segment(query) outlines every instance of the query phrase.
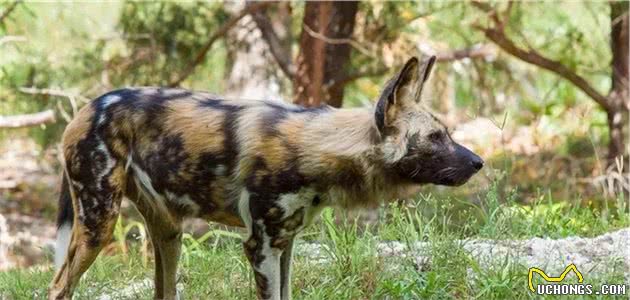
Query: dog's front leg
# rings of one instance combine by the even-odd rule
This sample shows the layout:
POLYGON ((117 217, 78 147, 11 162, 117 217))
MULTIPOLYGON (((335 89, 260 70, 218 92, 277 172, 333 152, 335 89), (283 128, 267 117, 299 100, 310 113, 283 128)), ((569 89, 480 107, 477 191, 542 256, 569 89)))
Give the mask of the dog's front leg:
POLYGON ((281 296, 282 300, 291 300, 291 272, 292 254, 294 239, 291 239, 284 250, 281 256, 280 262, 281 274, 281 296))
POLYGON ((264 227, 253 223, 252 234, 244 244, 245 253, 251 265, 254 272, 258 298, 262 299, 281 300, 281 280, 280 261, 282 250, 270 246, 270 238, 264 231, 264 227))

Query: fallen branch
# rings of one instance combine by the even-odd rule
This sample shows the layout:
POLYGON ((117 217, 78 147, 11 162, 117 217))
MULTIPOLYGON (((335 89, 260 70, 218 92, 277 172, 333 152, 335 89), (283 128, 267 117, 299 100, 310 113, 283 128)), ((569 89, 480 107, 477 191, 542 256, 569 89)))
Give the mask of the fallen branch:
POLYGON ((30 114, 17 115, 7 116, 0 116, 0 128, 15 128, 35 126, 47 123, 55 122, 55 115, 53 110, 47 110, 42 112, 30 114))
POLYGON ((50 96, 63 97, 67 98, 70 102, 74 116, 78 111, 78 107, 76 101, 78 98, 82 103, 87 103, 91 100, 79 94, 71 93, 67 92, 63 90, 53 89, 47 88, 43 89, 24 87, 22 87, 18 90, 23 93, 41 95, 46 95, 50 96))
POLYGON ((27 41, 27 38, 23 36, 22 36, 6 35, 8 36, 4 36, 0 37, 0 46, 1 46, 6 43, 17 42, 23 42, 27 41))
POLYGON ((182 71, 178 77, 171 81, 168 85, 171 87, 179 86, 181 82, 191 75, 197 66, 203 62, 208 52, 216 40, 223 36, 244 17, 249 14, 270 4, 270 2, 259 2, 247 5, 239 13, 232 17, 214 32, 195 57, 195 59, 182 71))
POLYGON ((68 92, 63 90, 47 88, 42 89, 29 87, 21 87, 20 86, 19 91, 28 94, 34 94, 54 96, 70 98, 78 98, 82 101, 88 101, 90 100, 86 97, 79 94, 75 93, 68 92))

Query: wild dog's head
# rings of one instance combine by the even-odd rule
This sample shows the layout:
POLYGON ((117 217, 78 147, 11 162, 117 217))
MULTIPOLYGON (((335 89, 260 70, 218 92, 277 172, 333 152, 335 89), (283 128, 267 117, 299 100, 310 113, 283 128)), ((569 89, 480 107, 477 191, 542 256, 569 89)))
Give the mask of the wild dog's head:
POLYGON ((384 89, 377 103, 375 110, 375 123, 381 137, 379 147, 389 174, 410 182, 421 184, 431 183, 441 185, 455 186, 463 184, 483 167, 484 161, 473 152, 452 140, 445 126, 427 110, 420 103, 422 89, 430 73, 436 59, 434 55, 421 64, 415 56, 408 61, 399 73, 390 80, 384 89))

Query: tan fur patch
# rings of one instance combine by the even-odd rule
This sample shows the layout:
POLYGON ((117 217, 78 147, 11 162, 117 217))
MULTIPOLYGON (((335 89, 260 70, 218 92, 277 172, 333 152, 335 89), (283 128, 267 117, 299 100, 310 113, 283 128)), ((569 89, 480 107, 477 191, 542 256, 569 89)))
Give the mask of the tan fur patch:
MULTIPOLYGON (((136 131, 135 124, 142 124, 134 121, 145 114, 134 113, 121 107, 115 107, 113 110, 111 123, 109 123, 110 129, 114 136, 122 136, 131 137, 135 135, 133 131, 136 131)), ((121 149, 125 153, 115 153, 124 157, 127 153, 127 150, 121 149)))
POLYGON ((228 197, 227 191, 227 187, 229 183, 229 179, 225 176, 221 176, 216 178, 211 184, 211 198, 213 202, 216 206, 222 210, 229 204, 226 200, 228 197))
POLYGON ((77 143, 81 140, 85 138, 87 134, 90 129, 94 115, 94 110, 92 106, 88 104, 83 107, 77 114, 75 117, 67 126, 62 137, 62 142, 64 149, 64 154, 67 159, 71 157, 75 148, 77 143))
POLYGON ((126 155, 129 151, 127 145, 120 139, 117 138, 112 141, 111 146, 111 151, 119 157, 125 157, 126 155))
POLYGON ((265 170, 257 170, 255 173, 254 177, 255 181, 254 184, 258 186, 262 184, 262 180, 267 176, 269 175, 269 172, 265 170))
POLYGON ((259 153, 262 140, 260 116, 262 116, 266 110, 264 107, 252 107, 242 112, 238 121, 238 130, 235 131, 236 137, 240 146, 240 156, 238 160, 237 175, 239 179, 243 180, 249 176, 253 167, 255 157, 260 154, 264 154, 264 148, 263 152, 259 153))
POLYGON ((118 166, 113 169, 111 174, 109 178, 109 181, 111 185, 114 190, 125 191, 126 189, 126 173, 125 169, 121 166, 118 166))
POLYGON ((244 227, 245 226, 241 219, 237 215, 223 211, 218 211, 211 213, 208 217, 209 220, 230 226, 244 227))
POLYGON ((275 137, 268 138, 258 145, 256 152, 261 154, 264 158, 268 168, 274 172, 282 169, 287 163, 290 158, 290 151, 284 146, 283 142, 279 137, 275 137))
POLYGON ((168 132, 180 134, 183 140, 184 148, 186 152, 192 155, 208 152, 215 153, 220 153, 223 149, 224 140, 225 138, 222 131, 222 126, 225 116, 221 111, 200 108, 197 101, 173 101, 167 106, 173 110, 167 114, 164 123, 164 129, 168 132))
POLYGON ((287 119, 282 121, 282 122, 276 126, 283 136, 285 136, 288 141, 295 143, 300 143, 302 138, 301 133, 303 132, 305 124, 305 115, 293 115, 287 119))
POLYGON ((304 156, 299 170, 307 174, 327 173, 331 170, 339 170, 341 162, 337 158, 344 158, 359 159, 373 148, 373 119, 370 112, 363 109, 353 109, 351 110, 338 110, 331 114, 320 116, 306 125, 300 134, 302 137, 300 146, 304 156))

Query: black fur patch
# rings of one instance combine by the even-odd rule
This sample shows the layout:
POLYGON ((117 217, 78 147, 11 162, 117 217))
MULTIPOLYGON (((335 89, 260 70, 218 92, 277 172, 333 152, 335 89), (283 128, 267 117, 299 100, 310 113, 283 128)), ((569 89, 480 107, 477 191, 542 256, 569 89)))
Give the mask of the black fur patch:
POLYGON ((233 171, 236 164, 236 160, 239 152, 239 148, 236 131, 238 130, 238 118, 240 113, 244 108, 244 107, 232 104, 225 100, 209 99, 199 102, 199 107, 208 108, 219 110, 225 113, 222 127, 222 131, 224 138, 223 150, 221 153, 217 153, 217 160, 225 164, 230 173, 233 171))
POLYGON ((265 101, 267 102, 263 102, 268 106, 271 107, 279 111, 283 111, 289 113, 304 113, 317 114, 329 111, 330 111, 332 107, 324 105, 316 107, 291 106, 286 106, 268 101, 265 101))
POLYGON ((255 268, 259 267, 262 262, 265 258, 262 253, 263 243, 263 231, 261 227, 254 225, 252 228, 252 233, 250 237, 244 244, 245 253, 248 259, 255 268))
POLYGON ((254 270, 255 281, 258 294, 263 299, 268 299, 271 295, 270 296, 268 285, 269 287, 269 280, 261 273, 254 270))
POLYGON ((273 109, 267 112, 262 118, 263 133, 267 136, 281 136, 281 134, 277 128, 277 127, 282 121, 286 119, 292 114, 308 114, 311 118, 323 113, 330 111, 330 106, 324 106, 309 108, 298 106, 284 106, 276 103, 268 102, 263 102, 269 107, 273 109))
POLYGON ((82 185, 73 184, 73 189, 76 193, 79 203, 84 209, 83 214, 79 215, 79 219, 84 226, 88 229, 87 233, 90 235, 89 244, 95 246, 102 242, 101 239, 102 230, 105 226, 104 222, 108 220, 107 216, 113 211, 114 200, 122 195, 123 192, 111 186, 109 180, 111 173, 101 174, 105 168, 107 163, 106 158, 102 150, 98 149, 99 142, 95 136, 89 136, 78 143, 77 150, 72 158, 66 162, 68 164, 69 176, 72 180, 82 185), (100 182, 96 183, 95 179, 102 175, 100 182))
POLYGON ((68 182, 64 171, 62 182, 59 200, 59 204, 58 205, 60 210, 58 215, 57 222, 57 228, 59 228, 63 225, 67 223, 68 224, 72 224, 74 217, 73 205, 68 182))
POLYGON ((286 239, 290 236, 281 236, 281 230, 290 227, 294 229, 303 224, 304 209, 300 209, 291 216, 284 219, 280 217, 284 214, 283 210, 277 203, 281 195, 296 193, 303 187, 309 185, 310 181, 298 171, 297 166, 289 164, 283 170, 270 170, 262 157, 258 157, 253 165, 252 175, 246 180, 246 185, 250 195, 249 205, 252 218, 255 220, 263 220, 265 227, 265 233, 272 238, 272 246, 279 248, 286 246, 288 243, 283 243, 281 239, 286 239), (257 173, 267 174, 260 178, 256 178, 257 173))

